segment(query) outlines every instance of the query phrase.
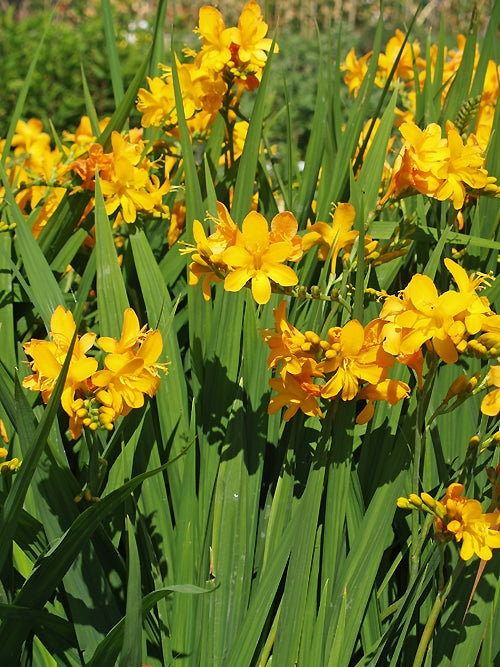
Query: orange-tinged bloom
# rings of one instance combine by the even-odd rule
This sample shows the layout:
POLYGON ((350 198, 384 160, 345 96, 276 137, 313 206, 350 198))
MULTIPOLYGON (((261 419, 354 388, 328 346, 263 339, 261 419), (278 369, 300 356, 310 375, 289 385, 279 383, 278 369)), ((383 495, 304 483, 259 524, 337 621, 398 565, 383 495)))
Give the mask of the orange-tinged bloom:
POLYGON ((269 381, 270 387, 279 393, 272 397, 268 407, 268 413, 273 414, 277 412, 283 407, 288 406, 283 416, 284 421, 288 421, 296 414, 299 409, 305 414, 309 416, 323 416, 318 402, 320 395, 320 386, 314 384, 311 376, 304 373, 296 375, 287 373, 282 377, 274 378, 269 381))
POLYGON ((230 270, 224 281, 224 289, 228 291, 239 291, 247 282, 251 280, 252 295, 257 303, 264 304, 268 302, 271 295, 271 281, 282 286, 292 286, 297 284, 298 279, 293 269, 282 264, 294 254, 295 249, 290 241, 272 242, 267 220, 259 213, 252 210, 243 220, 241 233, 238 234, 236 244, 227 248, 222 256, 230 270))
POLYGON ((351 247, 358 235, 358 232, 351 229, 354 223, 356 212, 353 206, 347 203, 341 203, 336 206, 331 225, 325 222, 317 222, 308 226, 308 232, 302 237, 302 247, 305 252, 315 245, 319 245, 318 253, 318 257, 321 261, 325 261, 332 247, 331 268, 332 275, 335 273, 337 258, 341 250, 351 247))
POLYGON ((281 367, 280 374, 284 378, 285 374, 299 375, 306 371, 310 375, 321 377, 322 373, 316 370, 318 354, 322 351, 320 347, 320 338, 316 333, 309 331, 304 334, 286 320, 286 301, 281 301, 278 307, 273 310, 275 321, 275 330, 266 329, 262 333, 263 340, 271 350, 267 362, 269 369, 281 367))
POLYGON ((402 123, 399 129, 404 139, 403 146, 394 164, 391 181, 388 190, 382 199, 381 204, 385 202, 390 196, 398 196, 408 191, 416 191, 433 197, 442 184, 443 179, 439 175, 449 158, 449 150, 446 139, 441 137, 441 127, 435 123, 431 123, 423 131, 413 122, 402 123))

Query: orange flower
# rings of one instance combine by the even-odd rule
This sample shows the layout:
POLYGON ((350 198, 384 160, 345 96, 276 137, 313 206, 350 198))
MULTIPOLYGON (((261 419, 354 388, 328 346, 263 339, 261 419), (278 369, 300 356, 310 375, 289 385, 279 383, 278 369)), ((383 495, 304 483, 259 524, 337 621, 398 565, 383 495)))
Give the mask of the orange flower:
POLYGON ((284 421, 288 421, 296 414, 299 409, 305 414, 309 416, 323 416, 317 400, 320 396, 320 387, 314 383, 311 376, 304 373, 296 375, 286 373, 284 377, 274 378, 269 381, 271 388, 278 392, 278 395, 272 397, 268 407, 268 413, 273 414, 277 412, 284 406, 288 406, 283 416, 284 421))
POLYGON ((275 321, 275 331, 267 329, 262 332, 263 341, 269 346, 270 352, 267 363, 269 369, 280 367, 280 374, 284 378, 285 374, 299 375, 304 372, 321 377, 322 373, 316 370, 318 354, 322 352, 320 345, 320 337, 314 332, 308 331, 304 334, 286 320, 286 302, 282 301, 278 307, 273 310, 275 321))

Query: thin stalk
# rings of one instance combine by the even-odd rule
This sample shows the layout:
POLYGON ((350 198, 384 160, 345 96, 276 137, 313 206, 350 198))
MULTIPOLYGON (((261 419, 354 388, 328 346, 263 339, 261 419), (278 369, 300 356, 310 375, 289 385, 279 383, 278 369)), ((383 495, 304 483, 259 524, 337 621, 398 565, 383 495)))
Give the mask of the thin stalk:
POLYGON ((454 584, 460 577, 464 564, 463 560, 459 559, 446 585, 438 594, 432 608, 425 626, 414 658, 413 667, 419 667, 423 664, 430 641, 438 618, 444 604, 454 584))
MULTIPOLYGON (((439 364, 439 359, 436 355, 432 355, 429 370, 422 389, 420 397, 417 401, 416 416, 415 442, 413 462, 412 487, 413 492, 418 494, 420 486, 420 467, 422 455, 424 450, 426 437, 425 420, 437 368, 439 364)), ((411 522, 411 537, 410 566, 409 587, 414 582, 418 574, 421 548, 423 542, 419 539, 420 527, 419 512, 413 512, 411 522)))

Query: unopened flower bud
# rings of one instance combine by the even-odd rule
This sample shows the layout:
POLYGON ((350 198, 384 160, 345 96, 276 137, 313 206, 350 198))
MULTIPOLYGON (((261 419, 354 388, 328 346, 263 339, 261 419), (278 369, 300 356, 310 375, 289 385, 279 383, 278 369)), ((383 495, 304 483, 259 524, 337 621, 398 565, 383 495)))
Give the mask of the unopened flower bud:
POLYGON ((409 496, 408 500, 409 500, 411 504, 418 508, 421 508, 423 503, 422 504, 422 500, 417 494, 411 493, 409 496))
POLYGON ((429 494, 423 491, 420 495, 421 499, 425 505, 431 509, 433 509, 436 507, 437 501, 429 494))

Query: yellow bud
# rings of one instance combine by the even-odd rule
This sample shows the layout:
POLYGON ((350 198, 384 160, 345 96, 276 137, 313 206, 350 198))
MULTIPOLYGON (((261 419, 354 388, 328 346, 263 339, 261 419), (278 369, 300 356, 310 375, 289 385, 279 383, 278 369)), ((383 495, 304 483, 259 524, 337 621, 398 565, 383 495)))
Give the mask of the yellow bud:
POLYGON ((468 445, 469 449, 473 449, 473 448, 477 447, 480 441, 480 437, 476 435, 470 438, 468 445))
POLYGON ((90 502, 92 499, 92 494, 89 488, 87 487, 84 491, 84 497, 87 502, 90 502))
POLYGON ((77 411, 84 406, 84 402, 82 398, 78 398, 72 403, 71 407, 75 412, 77 411))
POLYGON ((397 499, 396 503, 399 508, 406 509, 411 509, 411 507, 410 503, 408 499, 403 497, 401 497, 397 499))
POLYGON ((92 431, 96 431, 98 428, 98 424, 95 422, 90 422, 92 423, 88 424, 88 428, 92 431))
POLYGON ((310 342, 314 345, 318 345, 320 342, 320 338, 318 334, 316 332, 307 330, 305 333, 305 339, 310 342))
POLYGON ((113 416, 112 416, 108 414, 100 414, 99 416, 99 420, 100 424, 104 426, 113 422, 113 416))
POLYGON ((410 494, 408 499, 412 505, 416 506, 418 508, 422 507, 422 499, 417 495, 413 493, 411 494, 410 494))
POLYGON ((84 418, 82 422, 84 426, 90 427, 90 425, 92 422, 92 420, 88 417, 86 418, 84 418))
POLYGON ((427 506, 432 509, 436 508, 437 501, 429 494, 425 492, 421 492, 420 496, 423 502, 427 506))
POLYGON ((5 458, 8 454, 8 450, 6 448, 2 447, 0 447, 0 458, 5 458))
POLYGON ((81 409, 76 410, 76 414, 80 419, 84 419, 88 415, 88 411, 84 408, 79 408, 81 409))

